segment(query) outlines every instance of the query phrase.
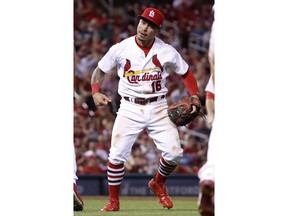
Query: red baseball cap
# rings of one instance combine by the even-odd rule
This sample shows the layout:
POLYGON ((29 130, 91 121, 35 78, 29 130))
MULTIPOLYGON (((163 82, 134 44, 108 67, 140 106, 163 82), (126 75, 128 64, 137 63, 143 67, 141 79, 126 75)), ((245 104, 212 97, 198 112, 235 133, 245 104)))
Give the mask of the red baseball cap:
POLYGON ((165 17, 164 16, 162 12, 161 12, 157 9, 149 7, 150 8, 146 8, 142 14, 138 16, 141 18, 142 18, 146 19, 150 21, 160 28, 161 27, 165 17))

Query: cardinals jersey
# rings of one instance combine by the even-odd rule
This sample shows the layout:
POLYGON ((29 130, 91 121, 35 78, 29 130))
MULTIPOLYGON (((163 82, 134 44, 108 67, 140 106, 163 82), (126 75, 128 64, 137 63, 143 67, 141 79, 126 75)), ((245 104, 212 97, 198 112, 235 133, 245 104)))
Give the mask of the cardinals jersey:
POLYGON ((109 73, 116 66, 119 79, 118 91, 121 96, 148 98, 164 95, 169 91, 166 87, 166 79, 169 75, 167 69, 170 67, 176 74, 183 75, 188 71, 188 65, 174 47, 165 43, 160 39, 156 37, 154 42, 147 56, 146 57, 144 52, 136 43, 136 36, 132 36, 112 46, 99 62, 98 67, 105 73, 109 73))

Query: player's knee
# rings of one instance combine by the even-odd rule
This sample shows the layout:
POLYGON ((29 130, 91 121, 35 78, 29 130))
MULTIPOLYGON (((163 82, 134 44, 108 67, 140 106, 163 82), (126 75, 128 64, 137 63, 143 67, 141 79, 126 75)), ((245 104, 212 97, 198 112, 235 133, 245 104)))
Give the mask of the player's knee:
POLYGON ((175 165, 179 164, 181 160, 181 156, 180 155, 176 157, 173 157, 175 158, 171 161, 174 162, 175 165))
POLYGON ((179 164, 181 159, 183 155, 183 153, 182 152, 184 151, 179 151, 179 152, 168 153, 168 154, 163 156, 163 157, 168 163, 172 165, 176 165, 179 164))

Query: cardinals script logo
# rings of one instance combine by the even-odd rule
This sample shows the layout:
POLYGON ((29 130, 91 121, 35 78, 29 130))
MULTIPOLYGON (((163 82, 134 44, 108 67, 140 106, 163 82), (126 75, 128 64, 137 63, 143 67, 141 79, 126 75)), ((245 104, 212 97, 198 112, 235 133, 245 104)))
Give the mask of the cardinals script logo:
POLYGON ((163 68, 160 62, 157 57, 156 53, 152 58, 153 63, 156 67, 141 69, 143 70, 131 70, 131 61, 128 59, 126 59, 126 62, 124 66, 124 72, 123 77, 126 77, 129 83, 134 84, 139 84, 140 81, 147 81, 151 82, 152 81, 151 85, 152 87, 152 92, 159 91, 161 90, 161 84, 163 68))

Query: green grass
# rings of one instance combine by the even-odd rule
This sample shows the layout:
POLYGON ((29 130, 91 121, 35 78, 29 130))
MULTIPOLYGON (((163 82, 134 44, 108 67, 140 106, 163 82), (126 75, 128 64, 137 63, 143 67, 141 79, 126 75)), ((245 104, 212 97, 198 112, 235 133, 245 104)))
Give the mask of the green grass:
POLYGON ((108 196, 100 196, 98 197, 82 197, 84 201, 84 210, 81 212, 74 212, 74 216, 92 216, 101 215, 103 216, 107 215, 118 216, 144 216, 148 215, 153 216, 163 216, 161 215, 170 216, 199 216, 197 209, 197 198, 193 197, 172 197, 173 203, 173 208, 170 209, 164 208, 160 205, 156 197, 120 197, 120 211, 116 212, 100 212, 100 209, 104 207, 108 202, 108 196))

